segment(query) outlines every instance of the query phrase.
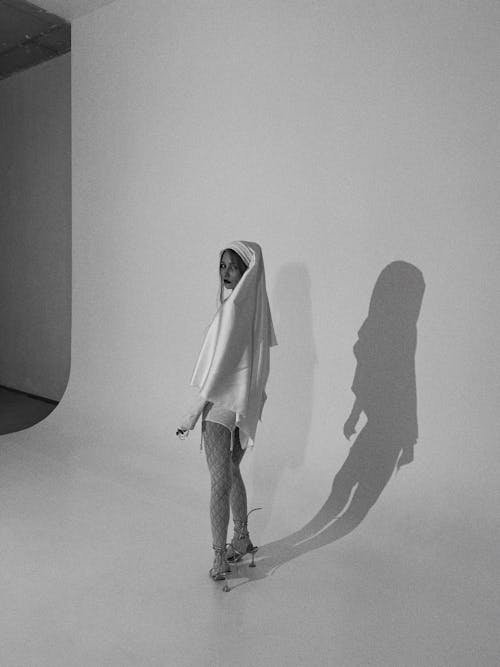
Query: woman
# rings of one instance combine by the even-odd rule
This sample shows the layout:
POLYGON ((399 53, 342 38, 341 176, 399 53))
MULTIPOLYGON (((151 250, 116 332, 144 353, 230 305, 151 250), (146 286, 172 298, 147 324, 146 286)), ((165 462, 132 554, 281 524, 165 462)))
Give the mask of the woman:
POLYGON ((248 533, 246 491, 239 467, 247 446, 252 445, 266 398, 265 387, 269 372, 269 350, 276 342, 266 289, 264 267, 261 248, 257 243, 235 241, 220 253, 219 271, 220 283, 219 307, 205 337, 191 381, 198 391, 197 399, 176 433, 182 438, 193 428, 202 413, 202 435, 211 481, 210 514, 213 544, 215 555, 209 574, 215 580, 223 579, 230 570, 229 562, 239 560, 244 554, 255 551, 248 533), (234 535, 226 552, 226 543, 230 509, 234 523, 234 535))

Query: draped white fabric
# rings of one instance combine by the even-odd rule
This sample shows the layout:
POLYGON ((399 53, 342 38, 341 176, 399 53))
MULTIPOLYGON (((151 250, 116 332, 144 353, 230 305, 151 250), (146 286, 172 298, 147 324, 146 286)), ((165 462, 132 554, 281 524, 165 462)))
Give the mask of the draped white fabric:
POLYGON ((223 301, 208 329, 191 380, 191 385, 196 386, 204 399, 236 413, 236 424, 240 430, 240 440, 243 448, 254 443, 257 426, 266 398, 265 388, 269 373, 270 361, 270 347, 277 344, 267 295, 262 251, 258 243, 237 241, 227 245, 225 249, 232 249, 238 253, 248 266, 240 281, 227 299, 223 301))

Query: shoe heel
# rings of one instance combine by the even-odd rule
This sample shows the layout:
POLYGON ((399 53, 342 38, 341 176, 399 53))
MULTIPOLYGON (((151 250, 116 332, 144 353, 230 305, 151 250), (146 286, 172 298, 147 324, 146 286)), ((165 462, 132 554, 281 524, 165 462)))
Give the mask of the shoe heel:
POLYGON ((251 564, 250 562, 249 567, 254 568, 256 567, 255 560, 254 562, 255 557, 255 553, 258 551, 258 547, 254 547, 250 550, 249 554, 250 552, 252 556, 251 564))

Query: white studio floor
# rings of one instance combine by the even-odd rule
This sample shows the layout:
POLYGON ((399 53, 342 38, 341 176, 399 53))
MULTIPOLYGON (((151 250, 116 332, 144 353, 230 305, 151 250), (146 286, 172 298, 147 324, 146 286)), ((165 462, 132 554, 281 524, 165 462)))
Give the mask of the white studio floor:
POLYGON ((498 507, 488 506, 481 522, 472 519, 480 510, 480 498, 457 493, 454 507, 439 504, 439 492, 419 493, 424 474, 429 488, 429 469, 416 462, 393 477, 366 517, 351 531, 338 530, 316 549, 295 549, 276 541, 303 525, 303 517, 312 517, 319 507, 305 507, 299 520, 292 516, 272 517, 261 536, 253 534, 261 546, 254 571, 242 563, 229 581, 229 594, 207 576, 211 558, 207 510, 208 474, 194 442, 187 447, 156 441, 141 443, 143 457, 134 459, 124 441, 139 436, 100 428, 77 434, 76 424, 62 426, 56 411, 39 426, 0 439, 2 530, 2 597, 0 659, 1 667, 68 667, 148 665, 312 665, 404 667, 452 667, 495 666, 499 664, 498 615, 498 536, 492 532, 498 507), (397 502, 404 486, 406 499, 415 494, 415 503, 397 502))

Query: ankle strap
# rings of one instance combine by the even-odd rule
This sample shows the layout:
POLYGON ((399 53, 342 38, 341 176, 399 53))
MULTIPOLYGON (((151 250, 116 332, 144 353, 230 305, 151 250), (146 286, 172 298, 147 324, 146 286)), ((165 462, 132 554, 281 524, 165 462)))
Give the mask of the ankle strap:
POLYGON ((248 529, 248 525, 246 521, 244 522, 238 521, 234 521, 234 532, 240 539, 249 535, 248 529))
POLYGON ((248 513, 245 520, 243 521, 234 520, 234 528, 235 532, 237 532, 243 535, 248 534, 248 518, 251 513, 262 508, 258 507, 251 510, 248 513))

